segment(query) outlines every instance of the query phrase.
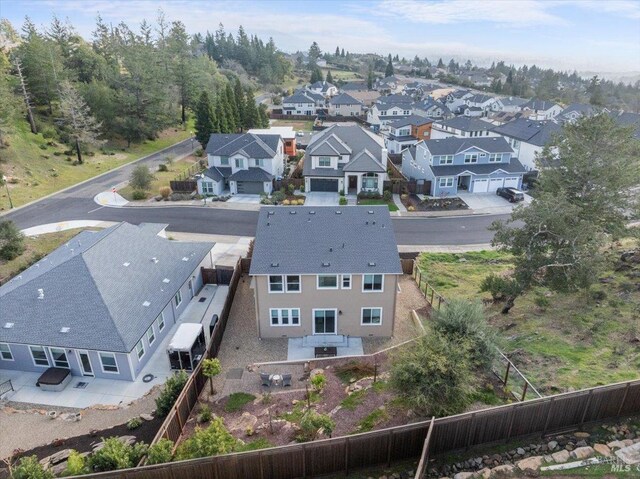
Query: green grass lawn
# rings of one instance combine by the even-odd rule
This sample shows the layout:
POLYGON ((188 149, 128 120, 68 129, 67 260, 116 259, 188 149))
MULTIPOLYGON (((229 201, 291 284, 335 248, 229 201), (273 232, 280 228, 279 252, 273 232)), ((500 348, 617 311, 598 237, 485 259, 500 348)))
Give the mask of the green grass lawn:
POLYGON ((399 208, 397 207, 393 201, 387 202, 383 199, 358 199, 358 205, 387 205, 390 212, 398 211, 399 208))
MULTIPOLYGON (((508 315, 500 314, 501 304, 487 306, 486 310, 490 323, 500 332, 502 349, 544 395, 632 379, 640 377, 640 346, 637 340, 640 336, 640 322, 637 315, 640 310, 640 292, 634 279, 624 272, 614 271, 618 254, 632 245, 626 244, 611 254, 611 269, 602 276, 609 278, 607 284, 597 283, 590 290, 567 294, 555 293, 539 287, 516 300, 515 306, 508 315)), ((490 273, 504 274, 512 269, 511 257, 494 251, 483 251, 458 254, 440 253, 423 253, 419 258, 419 266, 423 273, 423 281, 427 281, 446 298, 490 299, 488 294, 478 292, 482 279, 490 273)))
POLYGON ((255 399, 254 395, 242 392, 238 392, 230 395, 227 402, 225 406, 225 411, 229 412, 233 412, 241 410, 245 405, 255 399))
MULTIPOLYGON (((362 76, 355 72, 347 70, 343 70, 335 69, 331 68, 331 74, 334 81, 340 80, 347 81, 352 81, 363 80, 362 76)), ((326 79, 326 74, 329 69, 323 67, 322 71, 323 75, 326 79)))
MULTIPOLYGON (((74 165, 75 155, 67 155, 63 152, 69 149, 67 145, 44 138, 41 134, 33 135, 30 131, 26 122, 20 122, 8 137, 9 147, 0 151, 3 160, 0 164, 0 168, 9 179, 9 188, 14 207, 19 206, 98 175, 164 148, 189 137, 192 129, 191 121, 184 129, 180 126, 166 130, 155 141, 148 141, 126 148, 126 143, 118 142, 107 143, 92 156, 84 155, 85 162, 81 165, 74 165)), ((9 209, 9 202, 5 189, 0 190, 0 211, 9 209)))
POLYGON ((313 127, 313 120, 304 121, 306 120, 285 120, 277 119, 271 121, 271 126, 276 127, 287 126, 291 126, 296 131, 312 131, 313 127))
MULTIPOLYGON (((158 195, 161 187, 169 186, 169 182, 187 170, 194 164, 198 162, 200 158, 193 156, 189 156, 167 165, 168 171, 156 171, 152 172, 154 176, 151 186, 146 197, 150 197, 158 195)), ((119 190, 118 193, 126 199, 131 201, 133 198, 133 188, 128 185, 119 190)))

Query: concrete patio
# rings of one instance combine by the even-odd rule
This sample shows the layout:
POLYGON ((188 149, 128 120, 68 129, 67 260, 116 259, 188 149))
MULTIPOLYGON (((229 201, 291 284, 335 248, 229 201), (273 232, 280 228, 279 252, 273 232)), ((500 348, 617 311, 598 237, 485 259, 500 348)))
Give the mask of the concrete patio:
POLYGON ((296 360, 315 359, 315 348, 325 346, 332 347, 336 347, 337 356, 349 356, 364 355, 362 339, 358 337, 346 337, 339 335, 334 336, 319 336, 303 338, 288 338, 288 345, 287 360, 290 361, 296 360))
POLYGON ((231 196, 227 201, 227 203, 237 203, 256 204, 260 204, 261 199, 260 195, 242 194, 237 194, 231 196))

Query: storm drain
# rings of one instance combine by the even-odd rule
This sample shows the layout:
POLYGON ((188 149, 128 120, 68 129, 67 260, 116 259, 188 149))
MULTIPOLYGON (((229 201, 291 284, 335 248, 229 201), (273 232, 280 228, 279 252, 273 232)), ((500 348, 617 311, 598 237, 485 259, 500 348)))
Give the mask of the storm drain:
POLYGON ((197 301, 201 303, 206 301, 207 299, 206 297, 202 297, 197 301))

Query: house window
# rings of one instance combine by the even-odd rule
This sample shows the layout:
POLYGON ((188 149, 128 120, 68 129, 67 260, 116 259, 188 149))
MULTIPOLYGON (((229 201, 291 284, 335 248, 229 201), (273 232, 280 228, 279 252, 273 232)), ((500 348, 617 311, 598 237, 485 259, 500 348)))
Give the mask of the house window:
POLYGON ((158 330, 160 332, 164 329, 165 325, 164 313, 162 312, 156 319, 158 330))
POLYGON ((489 155, 489 162, 501 162, 502 160, 502 154, 498 153, 493 153, 489 155))
POLYGON ((383 274, 364 274, 363 277, 363 292, 379 292, 383 291, 383 274))
POLYGON ((300 323, 300 310, 297 308, 283 308, 281 309, 270 309, 270 313, 271 323, 272 326, 298 326, 300 323))
POLYGON ((146 335, 147 337, 148 344, 151 346, 154 343, 155 339, 155 333, 153 327, 153 325, 151 325, 147 331, 146 335))
POLYGON ((240 158, 236 158, 235 161, 235 167, 238 168, 243 168, 243 160, 240 158))
POLYGON ((103 372, 108 373, 119 373, 117 362, 114 353, 99 352, 99 356, 103 372))
POLYGON ((362 308, 361 319, 361 325, 380 325, 382 318, 382 308, 362 308))
POLYGON ((443 156, 440 156, 439 163, 440 165, 453 164, 453 155, 447 155, 443 156))
POLYGON ((264 167, 265 165, 266 164, 264 159, 255 159, 255 166, 258 167, 264 167))
POLYGON ((50 365, 48 358, 43 347, 39 346, 29 346, 30 351, 33 361, 36 366, 40 366, 49 367, 50 365))
POLYGON ((283 280, 282 276, 278 275, 272 275, 270 276, 269 277, 269 291, 270 293, 277 292, 282 292, 284 291, 283 286, 283 280))
POLYGON ((337 275, 317 275, 317 289, 338 289, 337 275))
POLYGON ((318 167, 330 167, 331 165, 331 157, 327 156, 319 156, 318 159, 318 167))
POLYGON ((454 179, 453 177, 443 177, 439 179, 439 187, 453 187, 454 179))
POLYGON ((222 156, 224 157, 220 157, 220 165, 223 166, 229 166, 229 159, 230 158, 222 156))
POLYGON ((512 142, 512 147, 515 149, 519 148, 520 144, 520 141, 513 139, 512 142))
POLYGON ((4 360, 11 361, 15 360, 14 359, 11 350, 8 344, 4 343, 0 343, 0 358, 4 360))
POLYGON ((135 348, 138 359, 141 359, 144 355, 145 352, 144 347, 142 340, 141 340, 136 344, 135 348))
POLYGON ((174 303, 177 308, 180 304, 181 304, 182 300, 181 292, 182 291, 178 290, 174 297, 174 303))
POLYGON ((478 154, 476 153, 469 153, 464 155, 464 163, 466 164, 473 163, 477 163, 478 159, 478 154))
POLYGON ((203 182, 202 185, 202 190, 203 194, 213 194, 214 192, 214 186, 212 182, 203 182))
POLYGON ((378 177, 377 174, 373 173, 366 173, 362 178, 362 189, 365 190, 375 190, 379 187, 377 185, 378 181, 378 177))
POLYGON ((286 291, 289 292, 300 292, 300 276, 298 275, 287 275, 286 278, 286 291))
POLYGON ((342 289, 351 289, 351 275, 342 275, 342 289))
POLYGON ((50 351, 53 361, 55 367, 65 368, 69 369, 69 363, 64 349, 59 348, 55 348, 51 347, 50 351))

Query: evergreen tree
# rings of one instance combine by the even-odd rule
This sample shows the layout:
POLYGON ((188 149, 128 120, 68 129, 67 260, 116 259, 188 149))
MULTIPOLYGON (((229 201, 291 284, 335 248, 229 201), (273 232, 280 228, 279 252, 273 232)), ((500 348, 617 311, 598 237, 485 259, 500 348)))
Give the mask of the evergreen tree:
POLYGON ((442 59, 441 57, 438 61, 437 66, 437 68, 442 69, 444 68, 444 64, 442 59))
POLYGON ((341 54, 340 56, 344 58, 345 56, 345 51, 343 47, 341 50, 341 54))
POLYGON ((314 67, 312 71, 310 79, 311 84, 318 82, 322 82, 323 80, 322 72, 318 67, 314 67))
POLYGON ((195 99, 195 74, 192 55, 189 43, 189 36, 186 31, 184 24, 180 20, 172 23, 167 42, 167 51, 170 57, 169 61, 171 76, 177 88, 181 110, 181 123, 186 124, 186 108, 191 107, 195 99))
POLYGON ((335 54, 334 55, 335 57, 339 57, 340 55, 340 50, 338 46, 336 46, 335 54))
POLYGON ((245 95, 239 78, 236 78, 234 89, 234 100, 239 114, 238 119, 238 126, 241 131, 244 127, 245 111, 245 95))
POLYGON ((590 94, 589 101, 590 104, 596 106, 604 106, 605 103, 603 93, 602 94, 601 82, 597 75, 591 78, 590 83, 586 92, 590 94))
POLYGON ((326 78, 326 82, 331 83, 333 83, 333 79, 331 74, 331 70, 328 70, 327 73, 326 78))
POLYGON ((318 44, 314 41, 310 47, 308 52, 309 62, 310 66, 315 66, 319 57, 322 55, 322 51, 320 49, 318 44))
POLYGON ((229 120, 229 116, 227 107, 227 103, 225 100, 225 95, 220 94, 216 97, 215 106, 215 116, 217 120, 216 130, 217 129, 219 133, 230 133, 229 120))
POLYGON ((374 75, 373 70, 372 68, 369 68, 367 78, 367 87, 370 91, 373 87, 373 84, 375 79, 374 75))
POLYGON ((195 136, 197 140, 202 146, 205 150, 211 134, 216 130, 214 123, 214 112, 208 93, 204 90, 200 95, 200 96, 196 105, 195 116, 195 136))
POLYGON ((260 104, 258 108, 258 126, 261 128, 268 128, 269 126, 269 118, 267 113, 267 109, 266 105, 262 104, 260 104))
POLYGON ((240 121, 241 121, 240 114, 240 110, 236 102, 236 98, 232 87, 230 83, 227 83, 224 92, 230 115, 230 126, 232 131, 234 132, 241 128, 240 121))
POLYGON ((389 77, 394 75, 394 69, 391 57, 391 55, 389 55, 389 57, 385 72, 385 77, 389 77))
POLYGON ((258 112, 253 92, 251 90, 247 90, 245 100, 245 121, 244 125, 245 129, 250 129, 255 127, 258 123, 258 112))

